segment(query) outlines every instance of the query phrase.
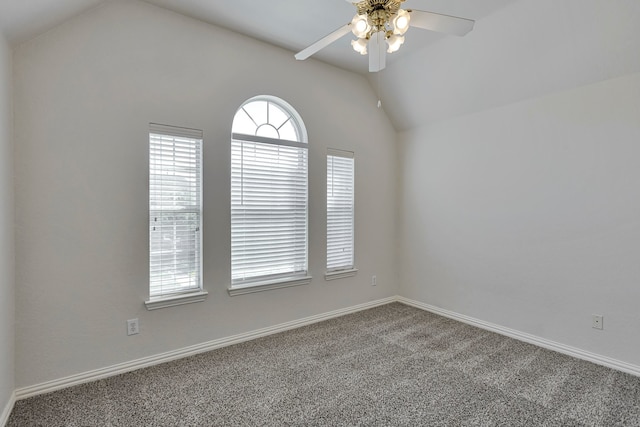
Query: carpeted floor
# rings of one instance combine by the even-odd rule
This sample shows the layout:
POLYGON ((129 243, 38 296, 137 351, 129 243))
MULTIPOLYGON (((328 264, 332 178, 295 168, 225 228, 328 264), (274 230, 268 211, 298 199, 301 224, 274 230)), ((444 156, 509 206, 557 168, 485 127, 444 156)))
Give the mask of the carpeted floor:
POLYGON ((640 426, 640 378, 565 356, 400 304, 395 303, 192 357, 17 402, 7 426, 408 426, 640 426))

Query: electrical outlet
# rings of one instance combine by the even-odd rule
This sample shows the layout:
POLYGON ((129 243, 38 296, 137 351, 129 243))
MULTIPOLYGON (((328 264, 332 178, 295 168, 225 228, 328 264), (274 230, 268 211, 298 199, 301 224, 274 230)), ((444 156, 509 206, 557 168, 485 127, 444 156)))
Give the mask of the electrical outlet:
POLYGON ((595 329, 603 330, 603 316, 601 315, 593 315, 592 318, 592 327, 595 329))
POLYGON ((376 275, 373 275, 371 279, 371 286, 377 286, 377 279, 376 275))
POLYGON ((138 318, 134 319, 127 320, 127 335, 134 335, 139 333, 139 327, 138 318))

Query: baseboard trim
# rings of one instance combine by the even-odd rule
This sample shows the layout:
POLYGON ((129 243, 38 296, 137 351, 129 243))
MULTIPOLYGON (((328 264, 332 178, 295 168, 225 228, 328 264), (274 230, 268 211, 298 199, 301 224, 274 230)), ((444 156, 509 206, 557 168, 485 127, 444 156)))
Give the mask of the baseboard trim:
POLYGON ((533 335, 512 329, 464 315, 407 298, 398 296, 396 300, 401 303, 458 321, 487 330, 557 352, 583 360, 640 377, 640 366, 635 365, 570 346, 533 335))
POLYGON ((7 423, 10 415, 13 409, 16 399, 16 394, 17 393, 13 392, 10 397, 4 409, 0 415, 0 426, 4 427, 7 423))
POLYGON ((21 388, 15 390, 0 417, 0 427, 5 425, 16 401, 70 387, 98 380, 187 357, 232 345, 290 330, 395 302, 401 303, 458 321, 570 356, 640 377, 640 366, 631 364, 522 332, 400 296, 394 296, 280 324, 171 351, 82 373, 51 381, 21 388))
POLYGON ((191 356, 224 347, 267 336, 308 325, 354 313, 398 301, 396 296, 357 305, 268 327, 187 347, 180 349, 123 363, 70 376, 27 387, 20 388, 15 391, 14 400, 19 400, 94 381, 175 360, 191 356))

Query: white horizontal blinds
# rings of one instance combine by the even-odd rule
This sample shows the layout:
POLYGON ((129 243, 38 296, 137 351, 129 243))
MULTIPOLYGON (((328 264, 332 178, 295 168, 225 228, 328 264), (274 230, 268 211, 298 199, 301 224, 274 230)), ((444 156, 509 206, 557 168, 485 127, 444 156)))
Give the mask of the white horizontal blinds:
POLYGON ((149 195, 150 209, 150 297, 160 297, 175 294, 201 290, 201 214, 202 200, 201 193, 202 171, 202 131, 154 124, 150 124, 150 191, 149 195))
POLYGON ((329 150, 327 156, 327 270, 332 271, 354 268, 354 178, 355 166, 353 153, 336 150, 329 150))
POLYGON ((304 131, 298 115, 282 101, 267 97, 258 97, 246 103, 239 109, 234 118, 231 146, 231 248, 232 287, 248 283, 307 274, 308 232, 307 222, 308 212, 308 146, 303 140, 304 131))
POLYGON ((259 280, 296 275, 305 275, 307 271, 307 177, 308 151, 306 147, 296 147, 232 139, 231 203, 232 231, 232 283, 237 284, 246 281, 259 280))

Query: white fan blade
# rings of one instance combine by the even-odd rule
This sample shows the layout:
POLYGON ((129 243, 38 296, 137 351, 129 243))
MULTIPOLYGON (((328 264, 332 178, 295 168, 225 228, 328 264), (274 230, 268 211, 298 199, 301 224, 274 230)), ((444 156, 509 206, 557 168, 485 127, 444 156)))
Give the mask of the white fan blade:
POLYGON ((384 32, 379 31, 373 35, 370 39, 368 44, 369 64, 369 72, 376 72, 380 71, 386 67, 386 41, 384 32))
POLYGON ((456 17, 430 12, 415 10, 408 10, 410 13, 410 26, 443 33, 460 36, 463 36, 473 29, 475 22, 474 20, 456 17))
POLYGON ((350 32, 351 32, 351 22, 324 37, 303 50, 294 55, 297 60, 304 60, 321 50, 350 32))

